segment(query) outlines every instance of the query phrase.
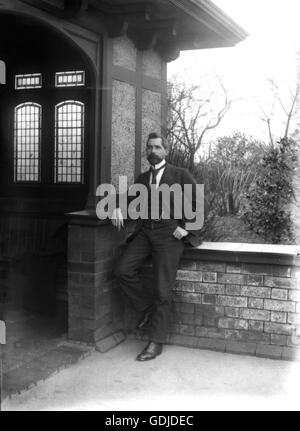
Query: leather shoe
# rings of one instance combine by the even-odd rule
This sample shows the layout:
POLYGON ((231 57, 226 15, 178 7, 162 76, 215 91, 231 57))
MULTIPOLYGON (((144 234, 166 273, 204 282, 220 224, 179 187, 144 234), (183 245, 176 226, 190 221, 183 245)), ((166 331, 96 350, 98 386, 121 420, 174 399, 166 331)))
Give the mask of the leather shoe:
POLYGON ((139 361, 145 361, 154 359, 159 355, 162 353, 163 344, 151 341, 148 344, 141 353, 137 356, 136 360, 139 361))
POLYGON ((153 311, 152 308, 150 308, 145 311, 143 316, 139 321, 136 326, 136 329, 141 329, 145 327, 148 324, 153 311))

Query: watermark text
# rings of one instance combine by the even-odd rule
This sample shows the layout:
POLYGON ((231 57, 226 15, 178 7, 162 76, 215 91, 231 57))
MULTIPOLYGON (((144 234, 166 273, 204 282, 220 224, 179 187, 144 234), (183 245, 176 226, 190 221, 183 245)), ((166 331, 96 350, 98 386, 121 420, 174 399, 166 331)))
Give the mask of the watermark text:
POLYGON ((112 217, 113 211, 117 207, 121 209, 123 218, 135 220, 139 218, 144 220, 151 219, 160 219, 164 220, 173 219, 185 221, 185 228, 188 230, 199 230, 203 227, 204 219, 204 184, 185 184, 182 186, 177 183, 171 185, 163 184, 159 186, 152 184, 148 186, 140 183, 134 184, 128 189, 126 176, 119 176, 118 194, 113 184, 103 184, 99 185, 96 191, 96 195, 102 198, 97 204, 96 211, 97 217, 102 220, 112 217))

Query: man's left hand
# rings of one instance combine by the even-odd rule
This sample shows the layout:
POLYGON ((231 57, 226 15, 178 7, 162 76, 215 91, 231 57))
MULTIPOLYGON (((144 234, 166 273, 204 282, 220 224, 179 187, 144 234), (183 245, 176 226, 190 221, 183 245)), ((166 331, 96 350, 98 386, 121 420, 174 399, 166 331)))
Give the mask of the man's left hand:
POLYGON ((184 237, 188 235, 188 231, 187 231, 184 229, 178 226, 174 232, 173 231, 173 235, 176 239, 180 240, 184 237))

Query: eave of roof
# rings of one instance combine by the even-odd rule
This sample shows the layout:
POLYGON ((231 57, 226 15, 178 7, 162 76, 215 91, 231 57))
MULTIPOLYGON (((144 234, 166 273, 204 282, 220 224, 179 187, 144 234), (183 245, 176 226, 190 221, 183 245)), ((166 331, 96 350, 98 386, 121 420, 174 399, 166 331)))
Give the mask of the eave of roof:
POLYGON ((229 43, 237 43, 245 39, 249 35, 246 31, 230 17, 226 14, 210 0, 169 0, 169 2, 175 5, 194 18, 200 23, 205 25, 228 40, 229 43))
POLYGON ((180 51, 185 50, 230 47, 235 45, 247 37, 247 32, 210 0, 78 0, 74 2, 70 0, 20 0, 23 2, 65 19, 70 19, 75 22, 79 19, 81 25, 86 26, 101 33, 106 31, 111 38, 127 34, 134 42, 139 50, 143 50, 152 48, 157 49, 166 61, 171 61, 178 57, 180 51))
POLYGON ((159 37, 162 43, 168 39, 169 44, 175 46, 180 50, 187 49, 226 47, 233 46, 246 38, 248 34, 245 30, 226 14, 210 0, 109 0, 89 0, 89 5, 96 8, 104 14, 126 19, 130 22, 131 27, 138 27, 138 34, 141 35, 144 30, 159 28, 160 33, 159 37), (161 36, 165 27, 170 32, 170 26, 175 30, 172 33, 173 37, 170 38, 170 34, 161 36), (131 18, 135 15, 140 15, 134 19, 131 18))

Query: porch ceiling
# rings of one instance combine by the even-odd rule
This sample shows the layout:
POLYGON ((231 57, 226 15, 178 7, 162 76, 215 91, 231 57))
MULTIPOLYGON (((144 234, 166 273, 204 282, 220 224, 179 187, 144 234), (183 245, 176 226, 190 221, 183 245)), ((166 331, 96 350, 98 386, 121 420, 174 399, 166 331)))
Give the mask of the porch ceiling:
POLYGON ((210 0, 38 0, 21 0, 24 2, 66 19, 84 18, 85 14, 92 18, 95 25, 106 29, 110 37, 115 37, 126 34, 133 39, 138 49, 143 49, 156 48, 167 61, 175 59, 181 50, 227 47, 233 46, 247 37, 248 33, 228 16, 210 0))
POLYGON ((224 47, 232 46, 243 40, 248 36, 247 32, 243 29, 228 16, 210 0, 88 0, 89 8, 93 8, 107 15, 127 19, 132 26, 159 33, 163 33, 164 40, 169 39, 178 46, 180 50, 205 48, 224 47))

